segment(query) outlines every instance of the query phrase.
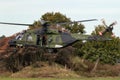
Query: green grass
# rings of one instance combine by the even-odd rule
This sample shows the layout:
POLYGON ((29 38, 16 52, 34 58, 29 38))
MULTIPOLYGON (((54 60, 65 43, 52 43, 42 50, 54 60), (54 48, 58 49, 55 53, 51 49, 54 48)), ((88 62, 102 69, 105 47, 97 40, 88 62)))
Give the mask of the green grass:
POLYGON ((107 78, 103 77, 96 77, 92 78, 0 78, 0 80, 120 80, 120 77, 105 77, 107 78))

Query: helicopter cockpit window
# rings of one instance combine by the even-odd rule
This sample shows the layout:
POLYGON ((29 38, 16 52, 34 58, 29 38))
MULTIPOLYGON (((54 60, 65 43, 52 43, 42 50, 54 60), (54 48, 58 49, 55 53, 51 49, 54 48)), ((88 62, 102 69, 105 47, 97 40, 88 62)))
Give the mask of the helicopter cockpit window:
POLYGON ((23 33, 19 33, 21 34, 17 35, 15 39, 18 40, 22 40, 22 39, 24 35, 23 33))

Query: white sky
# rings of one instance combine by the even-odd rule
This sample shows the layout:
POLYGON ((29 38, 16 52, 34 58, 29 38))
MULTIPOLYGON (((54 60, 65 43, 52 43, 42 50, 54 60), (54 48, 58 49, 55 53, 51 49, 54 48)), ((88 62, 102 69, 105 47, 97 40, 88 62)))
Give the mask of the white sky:
MULTIPOLYGON (((120 25, 119 27, 120 17, 120 0, 0 0, 0 22, 11 22, 24 23, 28 23, 32 24, 35 20, 39 20, 41 16, 47 12, 59 12, 65 15, 73 21, 75 21, 85 19, 90 19, 94 18, 99 20, 98 21, 92 22, 83 23, 86 27, 86 29, 84 29, 88 32, 86 33, 90 33, 94 30, 94 26, 101 24, 102 24, 100 20, 103 18, 105 19, 107 24, 109 25, 111 22, 116 21, 117 21, 118 24, 116 26, 115 24, 114 30, 113 32, 118 36, 120 36, 120 25)), ((0 24, 0 36, 4 34, 4 35, 9 36, 17 32, 19 32, 27 28, 28 27, 23 26, 19 26, 5 25, 0 24)))

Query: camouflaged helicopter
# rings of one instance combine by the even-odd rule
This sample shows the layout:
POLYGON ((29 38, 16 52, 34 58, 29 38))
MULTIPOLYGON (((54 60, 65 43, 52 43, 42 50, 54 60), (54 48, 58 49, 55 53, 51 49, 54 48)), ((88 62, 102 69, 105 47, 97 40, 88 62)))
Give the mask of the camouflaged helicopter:
MULTIPOLYGON (((111 40, 110 38, 106 37, 104 37, 104 34, 107 32, 111 32, 113 27, 110 27, 114 25, 114 24, 109 25, 111 26, 107 26, 104 32, 101 32, 99 36, 95 35, 94 36, 90 35, 86 35, 75 33, 71 33, 64 28, 59 26, 57 26, 54 28, 50 28, 51 23, 50 25, 49 21, 41 21, 42 27, 43 28, 30 30, 25 30, 15 36, 15 38, 9 41, 9 46, 12 47, 17 47, 15 46, 24 47, 37 47, 41 48, 50 49, 52 51, 62 48, 66 47, 73 44, 74 43, 81 40, 86 40, 90 41, 93 40, 98 41, 111 40)), ((79 23, 84 22, 93 21, 97 21, 97 19, 90 19, 88 20, 84 20, 71 22, 57 23, 57 25, 70 24, 72 24, 76 22, 81 22, 79 23)), ((26 24, 12 23, 0 22, 0 24, 16 25, 27 26, 33 26, 33 24, 26 24)))

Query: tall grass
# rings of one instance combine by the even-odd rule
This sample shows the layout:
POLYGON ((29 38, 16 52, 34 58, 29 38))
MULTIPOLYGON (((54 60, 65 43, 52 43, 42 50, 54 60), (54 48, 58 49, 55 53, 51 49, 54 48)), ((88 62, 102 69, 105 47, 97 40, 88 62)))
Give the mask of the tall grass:
POLYGON ((0 80, 120 80, 120 77, 97 77, 89 78, 85 78, 81 77, 83 78, 0 78, 0 80))

